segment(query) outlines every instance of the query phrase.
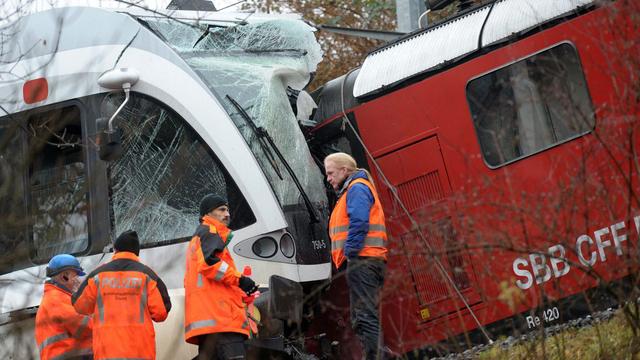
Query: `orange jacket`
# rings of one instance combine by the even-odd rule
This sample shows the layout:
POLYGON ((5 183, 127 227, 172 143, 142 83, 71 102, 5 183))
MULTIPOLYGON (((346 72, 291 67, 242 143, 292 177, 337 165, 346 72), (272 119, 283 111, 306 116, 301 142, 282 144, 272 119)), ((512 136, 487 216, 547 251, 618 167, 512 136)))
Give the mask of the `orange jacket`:
POLYGON ((184 281, 185 295, 185 340, 189 343, 198 345, 199 335, 223 332, 234 332, 249 335, 249 326, 243 301, 244 293, 238 286, 241 274, 237 270, 230 254, 226 247, 226 243, 230 230, 222 223, 208 216, 204 216, 193 237, 187 250, 186 269, 184 281))
POLYGON ((386 249, 387 237, 384 213, 376 191, 372 184, 367 180, 363 178, 356 178, 349 183, 339 198, 332 212, 329 223, 329 233, 331 240, 333 262, 338 269, 346 259, 343 249, 349 232, 349 218, 347 210, 347 193, 352 186, 358 183, 362 183, 368 187, 374 198, 374 202, 369 213, 369 229, 364 240, 364 246, 357 256, 363 256, 378 257, 386 261, 387 247, 386 249))
POLYGON ((171 304, 165 284, 151 269, 141 263, 136 255, 130 252, 116 252, 113 257, 112 261, 101 266, 89 274, 72 299, 74 308, 80 313, 94 315, 93 341, 94 359, 116 358, 155 359, 155 334, 152 321, 160 322, 165 320, 171 308, 171 304))
POLYGON ((71 301, 72 295, 69 291, 50 280, 44 284, 44 294, 36 315, 35 336, 42 360, 73 357, 92 354, 92 322, 89 316, 78 314, 74 308, 71 301))

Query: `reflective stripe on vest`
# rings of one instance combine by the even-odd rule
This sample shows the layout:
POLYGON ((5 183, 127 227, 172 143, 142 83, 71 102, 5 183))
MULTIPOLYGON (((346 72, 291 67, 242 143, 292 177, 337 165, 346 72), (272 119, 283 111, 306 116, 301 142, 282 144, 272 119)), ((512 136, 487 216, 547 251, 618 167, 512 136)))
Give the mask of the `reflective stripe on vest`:
POLYGON ((190 331, 201 328, 208 327, 212 327, 216 326, 217 322, 215 320, 211 319, 209 320, 202 320, 193 322, 189 324, 185 327, 185 333, 187 333, 190 331))
POLYGON ((94 281, 96 285, 97 300, 96 301, 98 309, 99 315, 99 321, 103 323, 104 323, 104 304, 101 292, 100 291, 100 280, 98 275, 94 276, 94 281))
POLYGON ((348 184, 338 200, 329 220, 329 233, 331 240, 331 249, 333 262, 338 268, 346 259, 344 252, 345 243, 348 240, 350 223, 347 206, 347 193, 351 186, 359 183, 367 186, 373 195, 374 201, 369 211, 368 227, 366 235, 364 236, 362 249, 358 251, 358 256, 369 256, 380 257, 386 260, 387 246, 387 235, 386 228, 384 224, 384 213, 377 194, 374 187, 368 180, 362 179, 355 179, 348 184))
POLYGON ((78 327, 74 335, 75 338, 79 338, 82 333, 86 328, 90 319, 90 317, 89 316, 85 316, 78 327))
POLYGON ((214 279, 214 280, 219 281, 221 281, 229 267, 229 266, 226 262, 222 261, 222 263, 219 268, 214 279))
POLYGON ((86 356, 91 355, 93 354, 92 349, 88 348, 90 349, 75 349, 71 350, 59 355, 52 358, 49 360, 62 360, 80 357, 81 356, 86 356))
POLYGON ((143 284, 143 285, 140 303, 140 316, 139 321, 140 323, 144 323, 145 317, 145 313, 147 306, 147 296, 148 298, 147 289, 147 285, 149 281, 149 276, 147 275, 143 284))
POLYGON ((197 287, 199 288, 203 286, 203 277, 201 273, 198 273, 197 280, 197 287))
MULTIPOLYGON (((386 246, 386 241, 384 238, 380 237, 375 237, 367 236, 364 240, 364 246, 373 246, 382 247, 386 246)), ((332 241, 332 251, 334 250, 343 249, 346 242, 346 240, 334 240, 336 241, 332 241)))
MULTIPOLYGON (((334 236, 344 232, 348 233, 349 227, 349 225, 345 225, 343 226, 337 226, 329 230, 329 234, 334 236)), ((381 231, 386 232, 386 228, 385 225, 377 224, 369 224, 369 230, 367 231, 381 231)))
POLYGON ((39 349, 42 354, 43 349, 48 346, 60 341, 70 338, 70 336, 69 335, 65 333, 61 333, 47 338, 39 345, 39 349))

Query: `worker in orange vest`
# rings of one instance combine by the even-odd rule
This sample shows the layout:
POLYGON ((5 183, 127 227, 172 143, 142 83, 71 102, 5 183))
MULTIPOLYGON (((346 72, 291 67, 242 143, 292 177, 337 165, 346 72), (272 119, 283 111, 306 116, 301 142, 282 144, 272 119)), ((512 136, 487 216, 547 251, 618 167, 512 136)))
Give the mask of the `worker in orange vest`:
POLYGON ((56 359, 93 359, 92 350, 92 322, 91 317, 78 314, 72 306, 72 294, 79 287, 81 280, 79 276, 85 275, 79 262, 73 255, 61 254, 53 257, 46 268, 46 274, 50 279, 45 282, 44 289, 44 294, 36 315, 35 336, 41 360, 56 359))
POLYGON ((73 305, 80 314, 94 314, 93 341, 94 359, 139 359, 152 360, 156 357, 154 328, 152 321, 161 322, 166 319, 171 308, 171 304, 165 284, 152 270, 140 262, 138 257, 140 248, 138 236, 135 231, 129 230, 121 234, 114 243, 115 253, 111 261, 99 267, 88 275, 72 299, 73 305))
POLYGON ((231 230, 227 227, 230 221, 229 207, 226 199, 218 195, 208 194, 200 202, 200 224, 197 228, 187 250, 186 271, 184 280, 185 296, 185 341, 198 346, 198 360, 225 359, 244 359, 246 355, 244 343, 249 334, 249 322, 247 318, 243 298, 254 293, 258 288, 254 281, 243 275, 237 270, 227 246, 232 237, 231 230))
POLYGON ((383 357, 379 310, 380 296, 386 270, 387 238, 384 213, 378 195, 368 171, 358 168, 355 159, 346 153, 334 153, 325 158, 324 163, 327 180, 336 192, 338 199, 330 217, 329 230, 332 247, 332 260, 339 270, 346 260, 347 266, 346 278, 349 289, 351 324, 363 347, 367 359, 379 359, 383 357))

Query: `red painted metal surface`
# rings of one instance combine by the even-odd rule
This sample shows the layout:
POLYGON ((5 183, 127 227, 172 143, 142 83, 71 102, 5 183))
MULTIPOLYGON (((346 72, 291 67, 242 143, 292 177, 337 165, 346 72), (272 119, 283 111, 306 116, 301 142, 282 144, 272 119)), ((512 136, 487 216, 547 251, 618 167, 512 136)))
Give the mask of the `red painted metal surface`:
MULTIPOLYGON (((631 155, 639 150, 637 73, 640 69, 637 34, 640 5, 631 1, 618 1, 524 37, 422 80, 367 101, 351 110, 365 144, 411 214, 421 226, 415 229, 384 183, 373 162, 369 161, 385 210, 391 243, 387 277, 383 297, 383 325, 386 344, 399 353, 405 353, 478 328, 448 281, 440 275, 433 258, 439 259, 469 303, 483 325, 491 324, 542 304, 543 299, 553 301, 573 295, 606 281, 620 278, 637 269, 636 248, 639 236, 638 171, 631 155), (595 113, 596 125, 592 132, 496 169, 488 167, 483 158, 465 93, 470 80, 564 42, 572 44, 578 52, 595 113), (535 264, 542 277, 523 290, 515 281, 526 282, 526 277, 514 272, 514 265, 533 274, 535 264), (559 245, 565 250, 567 263, 553 262, 548 249, 557 250, 559 245), (591 271, 581 263, 578 254, 595 261, 591 271), (421 231, 429 245, 416 232, 421 231)), ((319 129, 342 116, 338 115, 320 124, 319 129)), ((342 322, 343 334, 349 331, 342 322)))

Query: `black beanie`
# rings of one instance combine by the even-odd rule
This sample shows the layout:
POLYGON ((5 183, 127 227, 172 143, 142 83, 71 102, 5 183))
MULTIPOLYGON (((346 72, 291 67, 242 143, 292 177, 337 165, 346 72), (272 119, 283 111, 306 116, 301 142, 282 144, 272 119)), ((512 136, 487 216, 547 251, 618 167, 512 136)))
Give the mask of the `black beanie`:
POLYGON ((114 249, 117 251, 126 251, 131 252, 139 256, 140 246, 139 239, 136 231, 132 230, 127 230, 118 236, 114 243, 114 249))
POLYGON ((223 205, 228 205, 228 201, 224 197, 217 195, 212 194, 208 194, 201 199, 200 206, 200 217, 204 216, 213 210, 223 205))

